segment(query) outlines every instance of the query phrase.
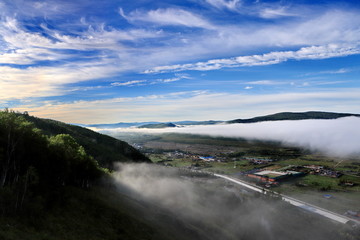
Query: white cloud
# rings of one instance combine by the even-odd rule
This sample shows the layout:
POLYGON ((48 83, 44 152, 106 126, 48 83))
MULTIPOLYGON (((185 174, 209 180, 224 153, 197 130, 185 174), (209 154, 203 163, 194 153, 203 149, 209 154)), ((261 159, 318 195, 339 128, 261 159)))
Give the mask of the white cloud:
POLYGON ((89 62, 85 63, 73 63, 60 66, 51 66, 53 67, 46 66, 22 68, 14 68, 6 66, 0 66, 1 75, 0 76, 0 99, 4 100, 9 99, 22 99, 36 97, 56 96, 64 94, 67 90, 63 87, 67 84, 107 77, 111 77, 118 72, 118 67, 110 64, 107 62, 89 62))
POLYGON ((175 77, 171 78, 160 79, 152 80, 134 80, 123 82, 115 82, 111 83, 111 86, 140 86, 158 84, 175 82, 178 81, 182 79, 192 79, 186 74, 175 74, 175 77))
MULTIPOLYGON (((360 123, 360 117, 348 117, 332 120, 310 120, 288 121, 283 121, 263 122, 247 124, 232 124, 222 125, 200 126, 194 126, 179 128, 167 128, 169 129, 147 131, 153 133, 158 133, 169 132, 197 134, 226 137, 276 141, 297 146, 315 151, 320 151, 326 154, 344 157, 351 156, 358 156, 360 153, 360 123)), ((134 129, 119 129, 116 131, 134 131, 134 129)), ((139 133, 145 129, 138 129, 139 133)))
POLYGON ((116 82, 110 84, 113 86, 138 86, 143 84, 147 81, 145 80, 131 80, 133 81, 121 82, 116 82))
POLYGON ((191 77, 190 77, 186 74, 175 74, 175 77, 171 78, 163 79, 158 79, 154 82, 152 83, 166 83, 178 81, 182 79, 191 79, 191 77))
MULTIPOLYGON (((57 30, 49 30, 46 25, 41 25, 43 31, 50 37, 46 37, 36 32, 30 32, 22 28, 21 24, 14 18, 6 17, 4 22, 0 23, 0 34, 4 43, 5 43, 7 52, 0 55, 0 61, 3 63, 14 63, 18 60, 17 64, 27 64, 36 63, 36 61, 50 61, 61 60, 66 58, 70 60, 75 56, 69 53, 59 54, 57 50, 76 50, 80 51, 95 50, 108 50, 106 57, 113 57, 118 52, 127 50, 120 41, 136 41, 139 39, 163 37, 163 31, 151 31, 143 29, 133 29, 126 31, 122 31, 114 29, 106 30, 102 24, 97 28, 90 26, 87 30, 76 35, 64 34, 57 30)), ((81 57, 81 54, 76 55, 81 57)))
POLYGON ((148 22, 160 25, 174 25, 190 27, 195 27, 211 29, 214 28, 207 20, 200 16, 191 12, 185 10, 172 8, 164 9, 160 9, 152 10, 145 12, 137 10, 130 13, 126 16, 122 8, 120 8, 119 12, 124 18, 130 22, 134 22, 139 21, 144 22, 148 22))
POLYGON ((206 0, 207 3, 219 9, 225 8, 231 10, 236 11, 241 5, 241 1, 239 0, 206 0))
POLYGON ((289 11, 288 10, 286 7, 282 6, 283 7, 273 8, 265 8, 261 9, 259 14, 261 18, 266 18, 270 19, 284 17, 289 17, 298 16, 298 15, 289 11))
POLYGON ((288 84, 287 82, 283 82, 268 80, 261 80, 257 81, 254 81, 246 82, 246 84, 257 85, 277 85, 288 84))
POLYGON ((322 59, 352 55, 360 53, 360 49, 359 45, 339 44, 328 44, 330 45, 318 46, 304 47, 296 51, 285 51, 271 52, 266 54, 258 55, 242 56, 225 59, 215 59, 204 62, 200 62, 189 64, 175 65, 155 67, 155 68, 145 71, 145 73, 164 72, 178 71, 195 70, 203 71, 219 69, 229 67, 237 67, 254 66, 278 64, 279 63, 290 60, 322 59))
POLYGON ((329 71, 324 71, 318 73, 325 74, 341 74, 351 72, 351 70, 346 68, 341 68, 341 69, 329 71))

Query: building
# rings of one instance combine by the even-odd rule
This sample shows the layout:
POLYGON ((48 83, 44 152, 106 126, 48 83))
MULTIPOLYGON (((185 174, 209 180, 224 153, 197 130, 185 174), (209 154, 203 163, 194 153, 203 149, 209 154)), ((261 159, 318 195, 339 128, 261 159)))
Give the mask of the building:
POLYGON ((257 179, 262 182, 274 182, 293 176, 299 176, 304 174, 300 172, 291 171, 281 172, 280 172, 265 170, 267 171, 263 171, 252 173, 247 174, 248 177, 255 179, 257 179))
POLYGON ((213 157, 207 157, 199 156, 199 159, 207 162, 211 162, 215 161, 215 158, 213 157))

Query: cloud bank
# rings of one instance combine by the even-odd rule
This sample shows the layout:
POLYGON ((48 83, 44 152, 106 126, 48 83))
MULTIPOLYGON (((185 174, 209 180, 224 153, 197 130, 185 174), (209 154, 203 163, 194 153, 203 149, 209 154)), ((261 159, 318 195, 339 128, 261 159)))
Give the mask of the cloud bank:
MULTIPOLYGON (((148 132, 157 133, 173 132, 178 133, 200 134, 218 137, 243 138, 258 140, 264 140, 277 141, 289 145, 293 145, 314 151, 319 151, 326 154, 342 157, 358 156, 360 153, 360 117, 347 117, 334 120, 309 120, 287 121, 274 121, 245 124, 234 124, 184 127, 182 128, 170 128, 159 130, 147 130, 148 132)), ((116 131, 145 131, 142 129, 124 130, 119 129, 116 131)))

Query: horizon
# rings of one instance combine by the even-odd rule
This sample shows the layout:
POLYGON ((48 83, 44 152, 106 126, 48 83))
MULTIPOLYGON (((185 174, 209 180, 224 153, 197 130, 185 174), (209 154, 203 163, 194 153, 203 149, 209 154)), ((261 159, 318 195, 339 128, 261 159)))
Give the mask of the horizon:
MULTIPOLYGON (((108 125, 123 124, 146 123, 169 123, 190 122, 204 122, 211 121, 220 122, 224 122, 236 120, 244 120, 251 119, 259 117, 263 117, 284 113, 300 113, 317 112, 328 113, 343 114, 347 114, 360 115, 360 113, 340 112, 334 112, 314 111, 307 111, 303 112, 278 112, 265 115, 258 115, 253 117, 247 118, 226 119, 217 120, 215 119, 210 119, 196 120, 196 121, 189 119, 181 120, 183 119, 171 121, 159 121, 153 120, 145 121, 125 122, 99 123, 93 124, 89 123, 91 124, 71 123, 74 124, 83 125, 87 126, 96 125, 108 125)), ((280 120, 263 120, 266 121, 282 121, 280 120)), ((299 120, 295 120, 295 121, 306 120, 308 119, 297 119, 299 120)), ((338 118, 351 117, 349 116, 342 116, 344 117, 340 117, 338 118)), ((355 117, 360 117, 358 116, 352 116, 355 117)), ((332 120, 330 119, 324 119, 327 120, 332 120)), ((316 120, 320 120, 322 119, 318 119, 316 120)), ((282 120, 285 121, 287 120, 282 120)))
POLYGON ((0 2, 0 72, 0 109, 8 108, 42 118, 50 118, 69 123, 86 124, 104 124, 124 122, 163 122, 186 121, 229 120, 267 115, 282 112, 295 112, 316 111, 346 113, 360 113, 360 84, 359 80, 360 44, 360 2, 323 0, 315 3, 309 0, 297 1, 196 0, 180 1, 139 1, 133 2, 109 0, 100 4, 96 0, 64 1, 53 0, 39 1, 14 0, 9 2, 0 2))

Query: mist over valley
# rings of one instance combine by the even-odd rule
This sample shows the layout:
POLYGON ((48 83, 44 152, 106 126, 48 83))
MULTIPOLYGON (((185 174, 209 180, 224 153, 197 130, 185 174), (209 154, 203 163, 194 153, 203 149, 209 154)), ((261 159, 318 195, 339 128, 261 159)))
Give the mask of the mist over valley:
POLYGON ((296 120, 270 121, 254 123, 214 124, 216 125, 181 125, 178 127, 156 129, 140 128, 125 128, 103 129, 91 128, 93 129, 114 136, 118 133, 125 133, 127 132, 152 134, 175 133, 192 134, 205 135, 215 137, 242 138, 250 140, 275 141, 287 145, 297 146, 312 151, 319 151, 326 154, 341 157, 347 157, 358 156, 360 152, 360 117, 346 117, 344 118, 325 120, 296 120))

